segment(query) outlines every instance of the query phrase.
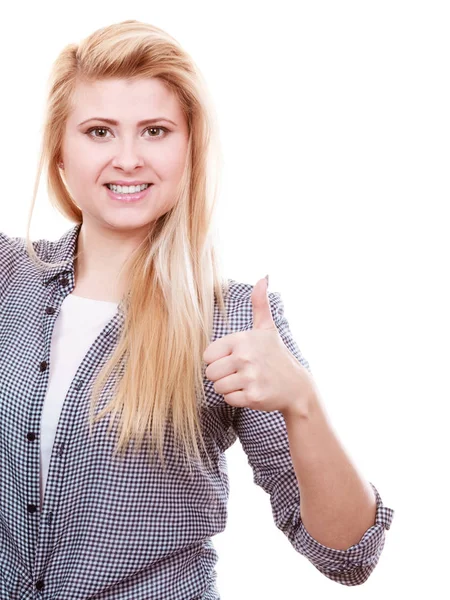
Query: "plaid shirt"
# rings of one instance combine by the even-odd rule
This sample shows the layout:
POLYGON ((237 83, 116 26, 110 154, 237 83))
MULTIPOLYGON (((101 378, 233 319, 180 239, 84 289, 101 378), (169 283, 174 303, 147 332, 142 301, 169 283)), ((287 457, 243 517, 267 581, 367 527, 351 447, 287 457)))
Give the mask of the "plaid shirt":
MULTIPOLYGON (((146 441, 139 453, 112 456, 117 438, 106 432, 107 418, 97 423, 90 438, 88 428, 88 400, 92 382, 115 347, 124 318, 122 303, 86 353, 68 389, 59 419, 51 455, 44 504, 40 510, 40 421, 49 378, 49 361, 53 328, 64 298, 74 289, 73 255, 81 225, 77 224, 56 241, 42 239, 32 242, 39 257, 51 262, 72 258, 69 266, 40 273, 28 257, 24 238, 10 237, 0 232, 0 453, 0 599, 87 600, 219 600, 215 567, 218 557, 210 538, 226 529, 229 484, 225 451, 239 438, 254 474, 254 482, 270 495, 273 519, 297 552, 303 555, 326 577, 347 586, 363 584, 377 564, 394 511, 384 506, 375 485, 371 484, 377 497, 376 523, 365 532, 359 543, 346 550, 329 549, 310 536, 301 522, 299 490, 291 459, 284 418, 279 411, 265 412, 229 406, 215 390, 212 382, 204 377, 207 404, 205 408, 205 439, 213 467, 194 467, 192 474, 175 462, 170 427, 164 447, 168 470, 164 472, 157 462, 150 468, 146 441)), ((232 332, 252 329, 251 285, 230 280, 230 294, 227 306, 232 332)), ((304 367, 310 370, 291 334, 279 293, 268 292, 273 319, 286 346, 304 367)), ((228 333, 216 305, 212 341, 228 333)), ((112 387, 107 385, 101 397, 100 409, 109 401, 112 387)))

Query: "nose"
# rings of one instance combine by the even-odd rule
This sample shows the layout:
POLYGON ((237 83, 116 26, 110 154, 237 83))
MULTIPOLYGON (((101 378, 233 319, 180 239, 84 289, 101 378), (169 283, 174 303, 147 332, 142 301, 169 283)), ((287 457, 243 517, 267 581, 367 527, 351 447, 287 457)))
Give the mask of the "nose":
POLYGON ((115 152, 112 162, 113 167, 127 171, 133 171, 135 168, 144 164, 144 160, 141 154, 140 150, 138 150, 137 145, 132 142, 128 143, 124 142, 121 144, 117 144, 115 152))

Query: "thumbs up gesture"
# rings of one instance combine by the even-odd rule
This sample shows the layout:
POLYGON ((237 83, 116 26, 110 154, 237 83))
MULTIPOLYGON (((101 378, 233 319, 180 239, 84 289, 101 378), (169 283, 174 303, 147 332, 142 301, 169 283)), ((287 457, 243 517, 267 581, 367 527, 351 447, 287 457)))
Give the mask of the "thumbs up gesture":
POLYGON ((290 352, 283 341, 272 318, 267 290, 267 278, 261 278, 254 287, 251 296, 253 315, 253 327, 250 331, 237 332, 217 339, 206 348, 202 358, 208 365, 204 375, 214 383, 215 392, 224 396, 224 400, 231 406, 242 407, 269 412, 277 410, 285 414, 292 412, 305 417, 308 413, 309 403, 315 392, 313 380, 309 373, 290 352))

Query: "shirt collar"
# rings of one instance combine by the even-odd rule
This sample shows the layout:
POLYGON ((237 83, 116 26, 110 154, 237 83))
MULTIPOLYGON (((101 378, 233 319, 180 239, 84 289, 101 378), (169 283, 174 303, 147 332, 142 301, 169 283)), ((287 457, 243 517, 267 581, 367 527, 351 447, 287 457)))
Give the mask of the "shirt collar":
POLYGON ((49 244, 47 254, 43 259, 48 262, 54 262, 67 261, 67 265, 57 266, 42 271, 42 280, 45 286, 53 279, 58 276, 64 274, 69 280, 74 278, 74 256, 76 248, 78 236, 82 223, 79 223, 70 229, 57 241, 49 244))
MULTIPOLYGON (((75 252, 77 248, 77 240, 82 224, 83 223, 79 223, 70 229, 57 241, 49 244, 47 253, 44 260, 48 262, 54 262, 67 261, 67 265, 57 266, 53 267, 42 272, 42 280, 44 285, 48 285, 50 281, 57 277, 61 279, 67 278, 66 284, 69 290, 73 290, 75 286, 74 259, 75 252)), ((124 297, 118 305, 118 310, 122 317, 125 313, 125 308, 127 297, 124 297)))

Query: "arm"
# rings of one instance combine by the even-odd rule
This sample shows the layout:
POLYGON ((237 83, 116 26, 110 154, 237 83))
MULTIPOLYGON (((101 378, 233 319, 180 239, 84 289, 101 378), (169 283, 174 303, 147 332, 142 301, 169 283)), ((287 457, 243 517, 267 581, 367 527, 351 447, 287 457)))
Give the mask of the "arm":
MULTIPOLYGON (((325 576, 344 585, 358 585, 364 582, 376 566, 385 542, 385 529, 389 529, 394 510, 383 506, 380 495, 373 484, 362 479, 338 442, 318 401, 309 416, 309 421, 301 420, 292 412, 287 416, 278 411, 266 412, 242 408, 236 410, 233 424, 254 473, 254 482, 269 493, 275 525, 286 535, 296 550, 305 556, 325 576), (376 507, 368 485, 376 495, 376 507), (357 519, 351 522, 354 508, 357 512, 357 519), (338 523, 341 518, 345 520, 345 525, 338 523)), ((284 313, 282 300, 278 293, 270 292, 269 300, 273 317, 283 342, 300 364, 310 373, 309 364, 302 355, 291 333, 284 313)))

